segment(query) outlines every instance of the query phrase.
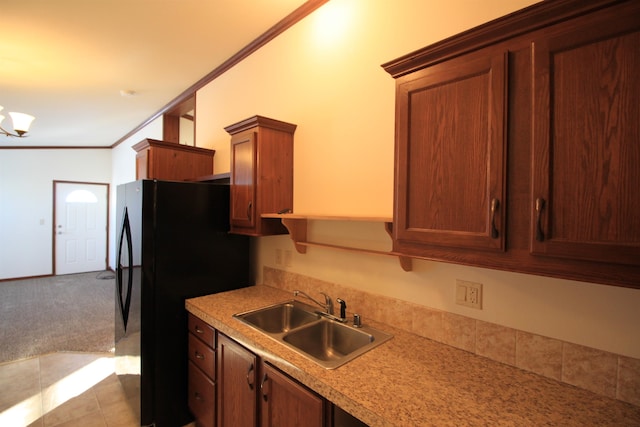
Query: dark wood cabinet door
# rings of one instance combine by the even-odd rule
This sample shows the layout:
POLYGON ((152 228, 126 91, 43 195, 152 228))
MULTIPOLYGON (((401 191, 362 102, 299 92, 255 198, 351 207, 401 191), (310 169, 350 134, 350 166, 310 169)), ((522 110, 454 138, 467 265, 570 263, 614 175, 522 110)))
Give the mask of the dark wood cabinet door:
POLYGON ((224 128, 231 136, 231 232, 254 236, 284 234, 288 232, 279 219, 269 218, 262 218, 262 214, 270 214, 293 209, 293 136, 296 125, 260 116, 254 116, 224 128))
POLYGON ((261 427, 296 427, 300 426, 319 427, 324 427, 324 404, 322 398, 268 364, 264 363, 262 367, 262 378, 260 394, 261 406, 261 427))
POLYGON ((397 79, 396 142, 396 188, 394 214, 394 249, 406 253, 411 253, 411 247, 402 247, 404 243, 416 243, 451 248, 466 248, 503 251, 505 239, 505 102, 507 86, 506 52, 483 49, 412 73, 397 79))
POLYGON ((255 216, 255 179, 256 157, 256 132, 245 132, 233 136, 231 142, 231 202, 230 222, 234 226, 248 228, 254 228, 256 220, 255 216))
POLYGON ((533 43, 534 60, 532 192, 531 254, 622 264, 640 265, 640 78, 640 9, 631 2, 628 11, 603 12, 564 23, 551 28, 533 43))
POLYGON ((255 355, 226 336, 218 334, 217 382, 218 390, 217 403, 218 427, 255 427, 257 422, 257 397, 256 384, 258 380, 257 359, 255 355))

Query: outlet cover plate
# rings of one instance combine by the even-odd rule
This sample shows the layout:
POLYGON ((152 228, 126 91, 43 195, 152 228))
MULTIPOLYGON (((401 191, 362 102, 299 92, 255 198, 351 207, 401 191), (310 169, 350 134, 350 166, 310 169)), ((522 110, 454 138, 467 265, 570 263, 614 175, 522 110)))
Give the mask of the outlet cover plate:
POLYGON ((456 304, 482 310, 482 284, 480 283, 472 282, 459 279, 456 279, 456 304))

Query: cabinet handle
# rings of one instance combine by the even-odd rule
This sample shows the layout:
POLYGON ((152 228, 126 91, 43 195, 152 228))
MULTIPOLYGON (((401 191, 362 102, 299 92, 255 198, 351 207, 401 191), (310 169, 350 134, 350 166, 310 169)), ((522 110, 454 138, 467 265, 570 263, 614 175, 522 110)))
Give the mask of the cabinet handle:
POLYGON ((250 222, 252 218, 252 211, 251 213, 252 207, 252 202, 249 202, 247 208, 247 217, 250 222))
POLYGON ((260 388, 262 395, 263 400, 266 402, 268 401, 268 391, 265 386, 268 380, 268 377, 266 373, 265 373, 262 380, 260 387, 260 388))
POLYGON ((195 332, 199 334, 203 334, 205 332, 197 325, 195 325, 194 330, 195 328, 195 332))
POLYGON ((248 370, 246 377, 247 383, 249 387, 250 391, 254 389, 254 384, 253 384, 255 379, 254 375, 252 375, 254 372, 254 365, 255 364, 251 363, 248 370), (252 377, 250 380, 250 376, 252 377))
POLYGON ((204 360, 205 358, 205 356, 197 351, 195 351, 195 356, 197 359, 204 360))
POLYGON ((545 204, 545 200, 542 198, 537 198, 535 206, 536 214, 536 240, 540 242, 544 241, 545 238, 541 223, 542 219, 542 212, 544 208, 545 204))
POLYGON ((203 399, 200 393, 199 392, 195 392, 194 395, 195 395, 195 399, 199 401, 203 401, 203 399))
POLYGON ((499 232, 497 228, 496 229, 495 220, 496 212, 500 205, 499 199, 495 198, 491 200, 490 210, 491 220, 491 236, 494 240, 495 239, 499 237, 499 232))

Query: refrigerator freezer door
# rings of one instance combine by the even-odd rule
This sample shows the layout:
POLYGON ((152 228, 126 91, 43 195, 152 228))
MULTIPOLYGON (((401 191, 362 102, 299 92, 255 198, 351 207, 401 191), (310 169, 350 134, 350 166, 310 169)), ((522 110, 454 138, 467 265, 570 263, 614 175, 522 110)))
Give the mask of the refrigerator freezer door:
POLYGON ((149 371, 148 366, 154 361, 150 358, 143 363, 141 356, 141 291, 141 225, 142 181, 117 186, 118 251, 117 255, 115 297, 115 371, 142 426, 153 425, 154 419, 152 383, 143 384, 141 380, 143 370, 149 371))

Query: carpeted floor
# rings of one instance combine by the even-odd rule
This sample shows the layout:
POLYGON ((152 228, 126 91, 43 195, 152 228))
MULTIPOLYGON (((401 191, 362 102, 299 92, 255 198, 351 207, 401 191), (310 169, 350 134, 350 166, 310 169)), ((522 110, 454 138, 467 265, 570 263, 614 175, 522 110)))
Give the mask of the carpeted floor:
POLYGON ((0 282, 0 363, 58 351, 103 352, 113 351, 114 341, 114 273, 107 271, 103 271, 42 278, 0 282))

